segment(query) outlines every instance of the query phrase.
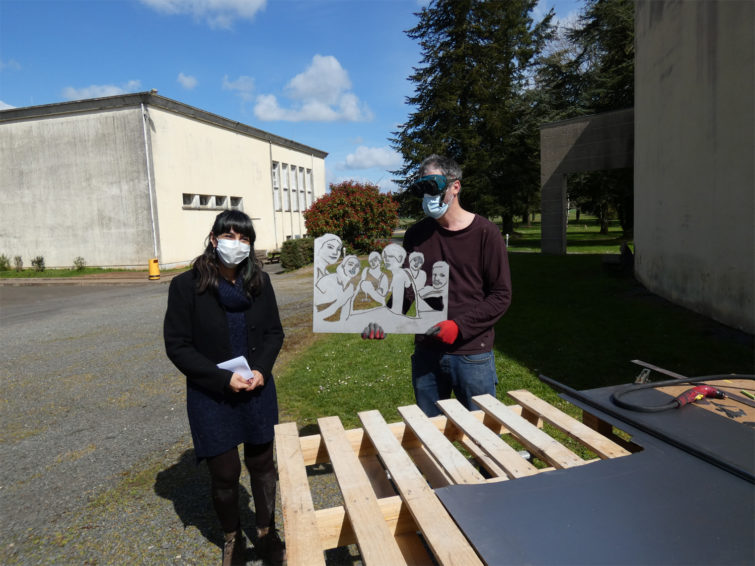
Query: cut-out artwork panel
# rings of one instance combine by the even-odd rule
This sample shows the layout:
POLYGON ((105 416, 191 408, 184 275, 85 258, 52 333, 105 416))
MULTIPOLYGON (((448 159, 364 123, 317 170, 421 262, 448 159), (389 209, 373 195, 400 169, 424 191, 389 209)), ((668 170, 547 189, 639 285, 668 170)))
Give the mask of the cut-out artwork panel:
POLYGON ((412 252, 409 256, 401 245, 390 243, 383 250, 370 252, 366 266, 362 266, 358 256, 345 254, 341 238, 333 234, 326 234, 315 239, 314 249, 313 302, 313 332, 359 333, 371 322, 379 324, 386 333, 422 333, 441 321, 446 320, 449 277, 449 265, 441 260, 427 266, 422 252, 412 252))

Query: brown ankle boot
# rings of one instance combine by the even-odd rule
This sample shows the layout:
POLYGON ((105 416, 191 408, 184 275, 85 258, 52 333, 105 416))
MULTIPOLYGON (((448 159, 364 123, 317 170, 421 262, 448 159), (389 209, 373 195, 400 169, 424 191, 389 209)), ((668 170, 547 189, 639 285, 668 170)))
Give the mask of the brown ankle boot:
POLYGON ((223 549, 222 562, 222 566, 242 566, 246 564, 245 555, 245 539, 240 529, 230 533, 225 533, 225 537, 223 549))

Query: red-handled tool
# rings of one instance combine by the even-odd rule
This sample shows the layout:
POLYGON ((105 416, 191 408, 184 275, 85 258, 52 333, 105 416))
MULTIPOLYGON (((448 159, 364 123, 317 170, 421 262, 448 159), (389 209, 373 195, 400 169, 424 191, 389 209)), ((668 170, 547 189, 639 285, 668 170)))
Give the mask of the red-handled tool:
POLYGON ((675 398, 675 400, 678 404, 677 409, 687 404, 695 402, 707 397, 712 397, 720 399, 726 398, 724 392, 708 385, 699 385, 684 392, 675 398))

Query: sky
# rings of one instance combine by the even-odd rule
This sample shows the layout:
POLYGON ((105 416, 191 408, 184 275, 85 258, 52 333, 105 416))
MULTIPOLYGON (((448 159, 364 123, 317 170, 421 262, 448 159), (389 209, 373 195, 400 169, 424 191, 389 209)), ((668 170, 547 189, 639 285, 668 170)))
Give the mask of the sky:
MULTIPOLYGON (((351 179, 376 184, 384 191, 395 190, 390 171, 401 167, 401 158, 390 146, 390 137, 413 111, 405 99, 415 91, 408 77, 421 61, 420 47, 404 33, 418 23, 417 14, 429 0, 0 0, 0 109, 41 105, 157 89, 159 95, 325 151, 327 184, 351 179)), ((575 18, 585 0, 540 0, 533 14, 538 19, 552 7, 561 21, 575 18)))

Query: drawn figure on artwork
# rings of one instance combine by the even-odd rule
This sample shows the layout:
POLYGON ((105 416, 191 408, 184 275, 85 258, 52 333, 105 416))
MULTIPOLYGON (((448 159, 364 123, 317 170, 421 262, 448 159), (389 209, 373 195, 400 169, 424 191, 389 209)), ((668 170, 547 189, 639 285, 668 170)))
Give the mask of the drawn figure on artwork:
POLYGON ((344 320, 349 317, 351 300, 355 293, 360 264, 359 259, 354 255, 347 255, 333 273, 328 273, 318 279, 315 285, 315 304, 318 309, 318 316, 324 320, 344 320))
POLYGON ((381 279, 379 289, 382 295, 386 297, 385 304, 393 313, 402 314, 403 304, 405 289, 411 287, 412 280, 407 271, 402 268, 406 255, 404 248, 397 244, 387 244, 382 253, 384 263, 390 274, 388 275, 384 273, 381 279))
POLYGON ((415 251, 409 254, 407 271, 413 282, 416 289, 422 289, 425 285, 427 277, 426 273, 422 268, 424 261, 424 253, 415 251))
POLYGON ((437 311, 442 311, 444 307, 444 297, 447 296, 447 289, 449 277, 449 264, 443 261, 437 261, 433 266, 431 278, 433 283, 418 290, 417 309, 417 313, 437 311))
POLYGON ((339 260, 343 245, 341 240, 337 235, 329 234, 328 237, 318 238, 315 243, 314 257, 315 271, 315 281, 328 274, 327 267, 335 263, 339 260))
POLYGON ((381 278, 384 275, 381 269, 381 256, 379 252, 373 250, 368 257, 368 266, 364 268, 361 274, 358 290, 354 297, 353 306, 353 310, 363 310, 380 306, 384 306, 385 298, 378 290, 381 278))

